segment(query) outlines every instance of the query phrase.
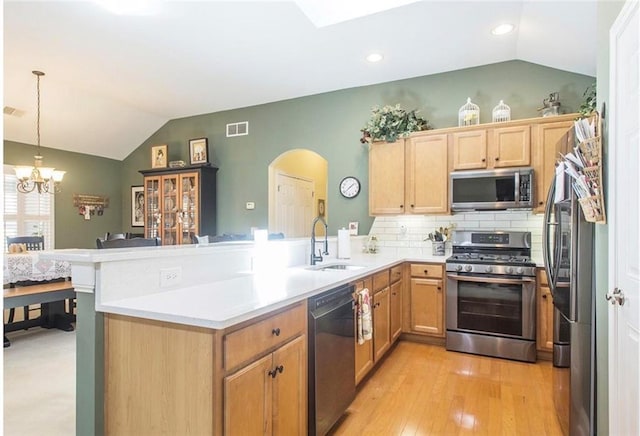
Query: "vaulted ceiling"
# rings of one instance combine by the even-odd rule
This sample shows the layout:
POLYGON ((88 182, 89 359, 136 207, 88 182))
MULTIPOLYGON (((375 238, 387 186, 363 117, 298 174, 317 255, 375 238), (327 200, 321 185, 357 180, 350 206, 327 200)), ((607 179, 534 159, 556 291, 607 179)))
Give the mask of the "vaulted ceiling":
MULTIPOLYGON (((4 139, 35 144, 36 82, 31 70, 45 71, 42 81, 41 124, 43 146, 122 160, 168 120, 348 88, 437 73, 515 59, 519 59, 564 70, 595 76, 596 62, 596 1, 419 1, 372 14, 358 18, 342 17, 333 25, 311 14, 312 6, 322 4, 323 0, 301 0, 293 1, 158 1, 154 13, 142 15, 117 15, 90 1, 4 1, 4 139), (515 24, 515 31, 497 38, 490 29, 503 22, 515 24), (364 56, 378 50, 385 56, 380 63, 368 63, 364 56), (7 116, 7 107, 16 109, 7 116)), ((325 0, 331 8, 341 2, 325 0)))

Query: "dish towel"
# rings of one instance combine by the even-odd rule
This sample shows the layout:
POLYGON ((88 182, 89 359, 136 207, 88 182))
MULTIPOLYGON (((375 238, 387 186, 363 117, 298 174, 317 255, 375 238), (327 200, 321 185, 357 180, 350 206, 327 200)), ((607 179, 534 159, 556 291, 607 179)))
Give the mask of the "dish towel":
POLYGON ((370 297, 368 288, 365 288, 358 293, 357 324, 358 344, 362 344, 367 340, 372 340, 372 323, 370 297))

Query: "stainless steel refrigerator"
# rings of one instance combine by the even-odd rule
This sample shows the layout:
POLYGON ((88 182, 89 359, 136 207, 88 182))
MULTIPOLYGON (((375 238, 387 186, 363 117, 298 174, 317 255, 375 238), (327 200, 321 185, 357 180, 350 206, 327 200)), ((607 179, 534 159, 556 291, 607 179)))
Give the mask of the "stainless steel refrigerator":
POLYGON ((546 273, 552 294, 555 311, 554 322, 553 380, 554 394, 554 405, 564 434, 572 436, 595 435, 595 308, 593 282, 594 254, 593 250, 594 226, 586 221, 571 187, 566 177, 562 183, 557 184, 553 181, 548 194, 544 218, 543 239, 543 249, 546 273), (566 194, 560 193, 556 196, 556 184, 559 193, 562 189, 566 194))

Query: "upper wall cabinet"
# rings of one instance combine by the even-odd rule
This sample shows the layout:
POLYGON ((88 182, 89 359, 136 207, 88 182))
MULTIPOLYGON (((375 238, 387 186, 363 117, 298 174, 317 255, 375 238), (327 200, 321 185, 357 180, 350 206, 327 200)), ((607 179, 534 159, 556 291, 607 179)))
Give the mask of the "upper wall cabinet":
POLYGON ((369 207, 370 215, 385 215, 447 213, 449 208, 448 201, 448 134, 433 134, 422 132, 394 143, 377 142, 371 143, 369 158, 369 207))
POLYGON ((453 170, 462 170, 514 167, 530 165, 530 125, 518 125, 520 126, 494 127, 452 132, 452 140, 453 170))
POLYGON ((571 149, 573 142, 573 121, 578 114, 570 114, 558 116, 520 120, 467 127, 441 129, 413 133, 407 138, 394 143, 376 142, 371 144, 369 158, 369 215, 432 214, 448 214, 450 209, 448 194, 449 172, 457 170, 474 170, 532 166, 534 170, 534 180, 535 212, 543 212, 545 197, 554 174, 555 163, 560 153, 565 153, 571 149))
POLYGON ((578 114, 572 114, 555 117, 549 117, 540 119, 546 121, 532 126, 532 140, 533 144, 532 161, 532 165, 534 169, 535 196, 534 211, 540 213, 544 212, 547 193, 553 179, 555 171, 555 164, 561 153, 565 154, 573 148, 574 142, 574 120, 578 114))

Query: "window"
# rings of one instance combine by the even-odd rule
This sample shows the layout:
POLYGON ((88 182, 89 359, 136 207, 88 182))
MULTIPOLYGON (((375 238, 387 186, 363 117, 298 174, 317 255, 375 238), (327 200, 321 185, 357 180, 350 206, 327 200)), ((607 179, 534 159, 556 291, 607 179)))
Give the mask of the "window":
MULTIPOLYGON (((39 195, 36 191, 27 194, 19 193, 16 188, 17 180, 12 166, 4 164, 4 237, 43 235, 45 249, 54 249, 54 195, 46 193, 39 195)), ((6 237, 2 244, 6 246, 6 237)))

